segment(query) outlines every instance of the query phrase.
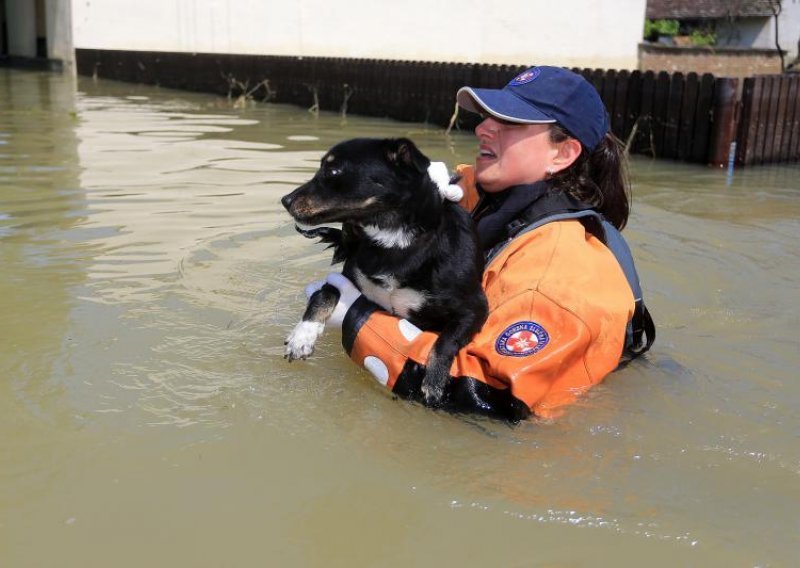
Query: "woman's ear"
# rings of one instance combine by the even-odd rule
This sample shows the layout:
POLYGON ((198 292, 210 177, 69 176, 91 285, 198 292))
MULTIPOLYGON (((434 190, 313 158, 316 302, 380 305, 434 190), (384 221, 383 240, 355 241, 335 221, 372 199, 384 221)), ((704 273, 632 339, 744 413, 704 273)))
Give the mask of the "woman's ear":
POLYGON ((553 174, 568 168, 575 162, 582 152, 582 145, 576 138, 569 137, 561 142, 557 143, 557 152, 555 156, 552 160, 552 166, 553 174))

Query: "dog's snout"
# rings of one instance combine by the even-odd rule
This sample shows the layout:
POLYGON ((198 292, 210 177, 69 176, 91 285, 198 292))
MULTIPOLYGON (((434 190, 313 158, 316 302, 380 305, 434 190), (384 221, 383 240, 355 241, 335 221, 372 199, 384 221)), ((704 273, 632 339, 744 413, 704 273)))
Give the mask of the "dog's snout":
POLYGON ((281 198, 281 202, 284 207, 288 210, 289 210, 294 199, 294 192, 291 193, 286 195, 281 198))

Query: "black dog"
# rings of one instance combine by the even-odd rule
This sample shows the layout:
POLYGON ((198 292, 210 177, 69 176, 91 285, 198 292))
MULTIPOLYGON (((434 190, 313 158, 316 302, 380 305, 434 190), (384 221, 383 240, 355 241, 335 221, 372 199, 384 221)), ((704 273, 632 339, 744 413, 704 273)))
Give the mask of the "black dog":
MULTIPOLYGON (((427 171, 430 162, 409 139, 368 139, 360 138, 339 143, 326 153, 317 172, 311 180, 282 198, 282 203, 296 221, 310 226, 341 221, 343 229, 321 228, 298 232, 309 238, 319 237, 334 248, 333 263, 344 261, 343 274, 353 282, 365 296, 390 312, 407 319, 421 329, 440 332, 428 358, 421 388, 426 404, 434 406, 442 404, 452 362, 457 353, 483 325, 488 313, 488 305, 481 286, 483 260, 472 220, 462 207, 443 198, 427 171)), ((285 357, 290 360, 304 359, 313 352, 313 346, 338 301, 338 289, 326 284, 310 298, 302 320, 287 339, 285 357)))

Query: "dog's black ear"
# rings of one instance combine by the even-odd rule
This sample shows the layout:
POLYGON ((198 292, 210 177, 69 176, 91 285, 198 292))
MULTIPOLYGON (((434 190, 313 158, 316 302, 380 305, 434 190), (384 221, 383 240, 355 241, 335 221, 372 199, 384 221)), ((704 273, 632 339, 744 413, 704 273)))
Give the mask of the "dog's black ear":
POLYGON ((387 140, 387 159, 394 165, 400 167, 411 167, 420 173, 424 173, 430 165, 430 161, 416 146, 411 140, 404 138, 387 140))

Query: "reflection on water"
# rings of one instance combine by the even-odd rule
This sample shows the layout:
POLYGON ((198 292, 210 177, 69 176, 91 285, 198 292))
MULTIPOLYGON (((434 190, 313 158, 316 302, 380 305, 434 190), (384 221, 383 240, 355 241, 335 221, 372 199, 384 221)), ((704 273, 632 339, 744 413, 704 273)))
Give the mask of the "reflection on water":
POLYGON ((642 159, 634 160, 635 204, 628 234, 660 332, 650 356, 619 371, 555 423, 526 423, 515 428, 479 419, 448 416, 393 399, 342 355, 337 336, 325 336, 312 360, 291 365, 282 360, 283 338, 303 309, 303 285, 328 271, 329 254, 296 234, 278 199, 310 176, 325 148, 351 136, 412 136, 431 157, 453 163, 470 161, 476 145, 467 133, 447 137, 436 128, 329 114, 315 117, 301 108, 261 105, 235 110, 222 98, 109 82, 0 70, 0 310, 0 456, 0 560, 3 565, 402 565, 441 562, 510 564, 581 565, 601 559, 626 565, 791 564, 796 552, 800 465, 796 339, 800 220, 800 166, 788 165, 737 172, 729 186, 724 171, 642 159))

